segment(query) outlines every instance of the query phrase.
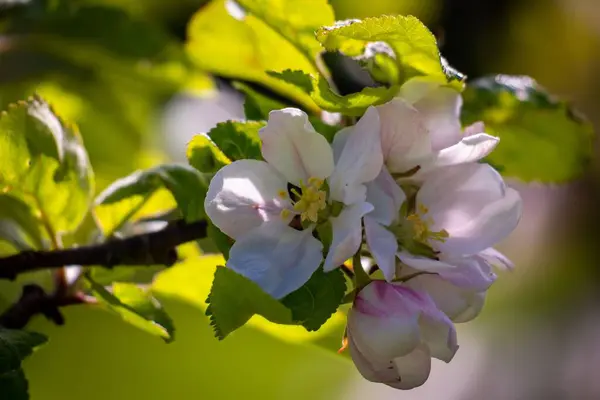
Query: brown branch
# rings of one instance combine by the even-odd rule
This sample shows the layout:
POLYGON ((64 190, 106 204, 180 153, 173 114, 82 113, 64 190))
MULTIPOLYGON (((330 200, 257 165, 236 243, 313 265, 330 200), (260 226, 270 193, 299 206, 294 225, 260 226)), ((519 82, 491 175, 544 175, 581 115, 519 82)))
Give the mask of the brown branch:
POLYGON ((8 257, 0 258, 0 279, 14 280, 19 274, 38 270, 60 268, 71 265, 88 266, 103 266, 109 268, 119 265, 136 266, 160 265, 172 266, 178 259, 176 247, 181 244, 206 237, 207 227, 206 221, 188 223, 183 220, 176 220, 168 223, 166 227, 158 231, 124 238, 114 238, 100 244, 50 251, 25 251, 8 257))

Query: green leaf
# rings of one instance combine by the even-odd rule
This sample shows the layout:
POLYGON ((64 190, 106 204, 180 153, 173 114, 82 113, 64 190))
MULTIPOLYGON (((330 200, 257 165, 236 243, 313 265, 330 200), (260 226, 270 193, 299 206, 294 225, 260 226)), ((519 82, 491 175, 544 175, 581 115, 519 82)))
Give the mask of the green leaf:
POLYGON ((130 283, 112 283, 112 293, 103 286, 93 280, 88 278, 94 296, 106 307, 117 314, 125 321, 149 333, 160 337, 168 343, 174 339, 175 328, 171 319, 156 298, 153 297, 151 292, 130 283))
POLYGON ((280 324, 293 324, 291 311, 278 301, 262 290, 258 285, 247 278, 225 267, 218 267, 215 272, 214 280, 207 301, 209 305, 206 313, 210 318, 211 324, 214 328, 216 337, 222 340, 232 332, 241 327, 255 314, 260 315, 272 322, 280 324))
POLYGON ((225 234, 211 222, 209 222, 207 230, 208 237, 212 240, 214 244, 217 248, 222 254, 225 259, 229 259, 229 252, 234 242, 234 241, 225 234))
POLYGON ((256 121, 266 120, 270 111, 284 108, 289 106, 278 100, 272 98, 255 90, 251 87, 241 82, 234 82, 233 86, 238 90, 245 94, 244 111, 246 119, 256 121))
POLYGON ((74 230, 82 221, 89 208, 93 191, 93 175, 86 152, 76 126, 65 122, 56 115, 47 103, 37 97, 10 106, 8 110, 0 113, 0 190, 11 194, 29 205, 45 223, 46 227, 54 233, 74 230))
POLYGON ((218 124, 208 132, 208 136, 229 159, 233 161, 243 159, 262 159, 261 150, 261 143, 258 132, 266 124, 261 121, 247 121, 243 122, 231 121, 226 121, 218 124))
POLYGON ((204 208, 203 204, 208 186, 208 181, 207 177, 190 166, 181 164, 164 164, 150 169, 137 171, 130 175, 115 182, 97 197, 96 204, 112 204, 133 196, 141 196, 145 197, 151 195, 159 189, 163 187, 169 190, 175 199, 179 208, 186 219, 191 222, 204 218, 204 208))
POLYGON ((469 84, 464 94, 464 102, 462 119, 466 125, 482 120, 486 126, 486 132, 501 139, 499 145, 486 159, 505 176, 518 178, 524 181, 536 181, 552 183, 565 182, 579 177, 586 169, 592 155, 593 143, 593 129, 590 123, 577 114, 565 103, 551 96, 532 79, 527 77, 498 75, 479 79, 469 84))
POLYGON ((0 194, 0 240, 4 240, 12 244, 18 251, 33 249, 43 249, 44 247, 39 219, 34 216, 30 206, 18 198, 10 195, 0 194))
MULTIPOLYGON (((289 97, 306 109, 315 112, 319 111, 313 101, 304 92, 293 86, 267 75, 265 70, 283 70, 287 68, 297 69, 311 73, 317 72, 312 60, 307 59, 306 54, 278 33, 266 22, 256 15, 248 15, 238 21, 227 12, 224 0, 215 0, 200 9, 193 17, 188 26, 188 38, 186 49, 192 61, 200 68, 223 76, 255 82, 266 86, 283 96, 289 97)), ((298 33, 299 40, 303 43, 308 32, 298 33)), ((263 10, 261 3, 255 2, 256 10, 263 10)), ((286 20, 292 28, 297 21, 286 20)), ((275 19, 269 15, 269 22, 274 23, 275 19)), ((280 7, 288 8, 282 1, 280 7)), ((265 10, 261 17, 268 15, 265 10)), ((278 14, 282 19, 286 16, 282 14, 278 14)), ((304 23, 298 20, 299 27, 304 23)), ((290 15, 298 15, 298 11, 290 15)), ((253 5, 248 1, 246 5, 253 5)))
POLYGON ((236 0, 248 13, 263 21, 276 32, 302 51, 313 62, 322 49, 321 45, 315 39, 314 32, 322 26, 332 24, 335 20, 332 8, 326 0, 236 0))
MULTIPOLYGON (((383 54, 387 52, 378 50, 381 46, 381 42, 387 44, 392 50, 401 75, 399 82, 403 82, 414 76, 428 76, 437 78, 442 82, 449 81, 442 66, 440 56, 435 37, 419 19, 412 16, 393 15, 368 18, 361 21, 344 21, 334 26, 320 28, 316 35, 317 39, 328 50, 333 51, 338 50, 351 57, 368 57, 378 53, 383 54)), ((384 61, 379 59, 380 64, 384 61)))
POLYGON ((286 70, 282 72, 267 71, 269 75, 278 78, 296 86, 307 92, 319 107, 330 112, 339 112, 346 115, 355 116, 362 116, 367 108, 372 105, 378 105, 389 101, 394 97, 398 90, 397 86, 386 87, 382 86, 378 87, 367 87, 359 92, 346 95, 340 95, 334 92, 325 78, 320 75, 316 78, 309 75, 301 71, 286 70))
POLYGON ((35 348, 43 344, 47 341, 46 337, 38 333, 0 328, 0 392, 3 398, 14 400, 25 400, 29 399, 28 388, 28 384, 21 366, 21 362, 32 353, 35 348))
POLYGON ((339 269, 326 273, 320 268, 313 275, 307 283, 297 290, 289 294, 282 299, 282 303, 292 311, 293 320, 300 323, 309 331, 316 331, 336 312, 343 299, 346 289, 346 283, 345 278, 341 270, 339 269))
POLYGON ((193 137, 191 141, 188 144, 186 152, 187 158, 191 166, 204 173, 214 173, 226 165, 230 163, 230 161, 216 145, 205 135, 200 134, 193 137))

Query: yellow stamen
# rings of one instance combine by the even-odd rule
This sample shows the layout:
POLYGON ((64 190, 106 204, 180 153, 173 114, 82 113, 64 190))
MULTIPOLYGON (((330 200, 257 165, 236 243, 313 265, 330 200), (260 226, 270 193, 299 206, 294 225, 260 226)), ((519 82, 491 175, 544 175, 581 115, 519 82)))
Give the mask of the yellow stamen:
POLYGON ((300 192, 292 188, 292 192, 298 199, 294 205, 294 209, 300 213, 301 219, 303 221, 308 220, 315 223, 318 221, 318 212, 326 208, 326 192, 320 189, 324 182, 322 179, 312 177, 308 179, 308 184, 306 185, 302 182, 300 182, 300 186, 301 192, 300 192))
POLYGON ((429 227, 434 224, 433 218, 426 218, 426 215, 429 211, 427 207, 422 204, 418 204, 417 208, 417 212, 408 216, 407 220, 411 222, 412 226, 414 239, 421 242, 426 243, 428 239, 443 242, 450 236, 446 230, 436 231, 438 232, 431 231, 429 227))
POLYGON ((288 197, 287 191, 283 190, 281 190, 278 192, 278 196, 284 199, 288 197))

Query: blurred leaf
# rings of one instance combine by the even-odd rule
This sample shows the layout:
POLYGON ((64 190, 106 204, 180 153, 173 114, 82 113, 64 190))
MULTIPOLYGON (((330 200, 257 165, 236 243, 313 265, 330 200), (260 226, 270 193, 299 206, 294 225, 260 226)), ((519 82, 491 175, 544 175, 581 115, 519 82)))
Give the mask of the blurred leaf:
POLYGON ((243 159, 262 159, 261 150, 261 143, 258 131, 266 124, 264 122, 254 121, 247 121, 243 122, 233 121, 226 121, 218 124, 208 132, 208 136, 229 159, 233 161, 243 159))
POLYGON ((315 78, 301 71, 296 71, 286 70, 282 72, 267 71, 269 75, 278 78, 295 85, 310 94, 312 99, 323 109, 332 112, 339 112, 346 115, 355 116, 362 116, 369 106, 382 104, 392 99, 398 91, 398 87, 394 86, 388 88, 383 86, 377 87, 367 87, 359 92, 343 96, 334 92, 325 78, 321 76, 315 78))
POLYGON ((41 98, 33 98, 25 102, 20 102, 11 106, 0 115, 0 188, 25 202, 40 215, 46 226, 56 232, 69 231, 74 230, 81 222, 88 211, 93 191, 93 173, 76 126, 66 123, 58 117, 41 98))
POLYGON ((321 46, 315 39, 314 32, 318 30, 321 26, 333 24, 335 20, 332 8, 326 0, 236 0, 247 12, 263 21, 275 31, 305 53, 309 59, 314 60, 322 50, 321 46))
POLYGON ((159 336, 168 343, 174 339, 174 333, 175 329, 171 319, 158 301, 152 295, 150 291, 140 288, 134 284, 126 283, 113 283, 112 288, 112 293, 95 281, 88 279, 93 295, 104 305, 110 310, 116 313, 125 321, 151 334, 159 336))
POLYGON ((230 163, 230 161, 224 153, 205 135, 200 134, 195 136, 194 136, 187 146, 186 154, 188 161, 192 167, 196 168, 198 171, 206 173, 214 173, 226 165, 230 163))
MULTIPOLYGON (((386 15, 378 17, 365 19, 361 21, 344 21, 334 26, 321 28, 315 35, 327 50, 332 51, 338 50, 351 57, 368 57, 380 51, 374 51, 373 46, 381 47, 380 41, 386 43, 392 50, 401 75, 399 81, 403 82, 412 77, 424 75, 439 79, 442 83, 448 81, 441 62, 436 40, 433 34, 416 18, 411 16, 391 15, 386 15)), ((455 83, 458 87, 461 83, 455 83)))
POLYGON ((211 290, 207 300, 208 306, 206 313, 210 318, 216 337, 221 340, 232 332, 241 327, 254 315, 258 314, 273 322, 280 324, 293 324, 290 310, 278 301, 263 291, 258 285, 247 278, 225 267, 217 267, 211 290))
MULTIPOLYGON (((193 62, 202 69, 227 77, 252 81, 266 86, 278 93, 293 100, 308 110, 315 112, 320 111, 308 95, 293 86, 267 75, 265 70, 283 70, 287 68, 297 69, 311 73, 317 72, 313 64, 301 51, 270 27, 266 22, 254 15, 247 15, 241 20, 237 20, 226 11, 225 0, 214 0, 199 10, 193 17, 188 26, 188 41, 185 47, 193 62)), ((301 37, 306 38, 305 32, 301 37)), ((283 1, 280 7, 284 7, 283 1)))
POLYGON ((309 331, 316 331, 336 312, 344 296, 346 289, 346 284, 345 277, 339 268, 326 274, 322 269, 318 269, 312 276, 309 281, 297 290, 289 294, 282 299, 282 303, 292 311, 293 320, 300 323, 309 331))
POLYGON ((234 82, 233 86, 238 90, 245 94, 244 113, 247 120, 259 121, 267 119, 270 111, 285 108, 287 105, 280 101, 272 98, 255 90, 248 85, 240 82, 234 82))
POLYGON ((0 327, 0 392, 3 398, 14 400, 29 400, 28 383, 21 367, 21 362, 33 352, 34 348, 43 344, 47 341, 47 337, 38 333, 16 330, 9 330, 0 327))
POLYGON ((564 182, 578 177, 584 172, 590 160, 592 153, 593 130, 591 124, 575 113, 567 104, 552 97, 532 79, 527 77, 498 75, 479 79, 470 83, 464 93, 463 122, 467 125, 480 120, 485 123, 487 133, 500 137, 501 140, 496 150, 486 159, 505 176, 518 178, 525 181, 564 182))
POLYGON ((33 214, 30 206, 19 199, 10 195, 0 194, 0 240, 5 240, 14 245, 17 250, 40 249, 44 248, 42 236, 40 229, 40 221, 33 214))
POLYGON ((164 164, 150 169, 137 171, 130 175, 115 182, 96 198, 96 204, 111 204, 133 196, 150 196, 159 189, 163 187, 169 190, 173 195, 179 208, 186 219, 191 222, 204 218, 204 208, 203 204, 208 186, 208 181, 206 177, 191 166, 180 164, 164 164))

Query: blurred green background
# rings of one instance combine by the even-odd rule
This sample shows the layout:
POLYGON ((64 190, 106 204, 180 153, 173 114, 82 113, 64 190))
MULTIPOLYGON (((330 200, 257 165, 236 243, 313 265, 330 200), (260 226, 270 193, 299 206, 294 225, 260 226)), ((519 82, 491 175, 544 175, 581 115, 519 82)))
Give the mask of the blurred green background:
MULTIPOLYGON (((600 315, 597 311, 600 273, 596 261, 600 232, 598 163, 594 163, 592 170, 580 181, 558 187, 510 182, 524 197, 524 217, 517 231, 499 247, 518 265, 516 271, 503 274, 490 292, 485 310, 475 322, 459 327, 459 353, 450 365, 435 362, 429 383, 405 394, 362 380, 347 357, 335 354, 343 326, 343 316, 335 316, 321 332, 312 335, 292 327, 278 328, 258 319, 223 342, 216 341, 203 311, 216 258, 196 256, 159 275, 152 286, 177 324, 176 341, 168 345, 100 309, 79 307, 66 309, 67 325, 58 328, 38 317, 29 328, 48 334, 51 341, 24 363, 33 400, 60 399, 356 399, 360 398, 449 399, 600 399, 600 383, 595 377, 600 366, 600 315)), ((228 79, 210 75, 194 67, 182 51, 189 19, 207 2, 200 0, 144 0, 31 1, 22 8, 0 0, 0 60, 0 107, 37 91, 49 100, 63 116, 79 124, 96 174, 98 190, 134 170, 168 160, 185 161, 185 146, 193 134, 206 131, 221 120, 243 117, 243 97, 232 88, 228 79)), ((529 74, 554 93, 572 102, 598 126, 600 119, 600 3, 596 0, 330 0, 338 20, 384 14, 412 14, 422 19, 439 38, 442 52, 452 65, 472 78, 492 73, 529 74)), ((158 196, 144 210, 148 213, 173 206, 171 198, 158 196)))

